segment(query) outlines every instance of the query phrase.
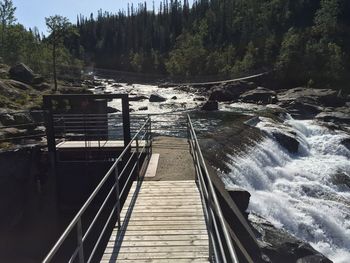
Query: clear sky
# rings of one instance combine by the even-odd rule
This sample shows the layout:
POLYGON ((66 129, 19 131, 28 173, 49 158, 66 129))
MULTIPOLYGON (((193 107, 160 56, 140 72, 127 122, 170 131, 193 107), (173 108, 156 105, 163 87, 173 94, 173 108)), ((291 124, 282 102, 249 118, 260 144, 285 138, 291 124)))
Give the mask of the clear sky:
MULTIPOLYGON (((47 33, 44 18, 49 16, 58 14, 69 18, 72 23, 76 23, 76 18, 78 14, 88 16, 92 13, 96 14, 99 9, 102 9, 103 11, 116 12, 122 9, 127 10, 127 3, 133 3, 135 7, 136 4, 145 2, 145 0, 12 0, 17 9, 15 14, 18 22, 22 24, 28 28, 38 27, 39 31, 45 34, 47 33)), ((152 9, 153 0, 147 0, 146 1, 149 9, 152 9)), ((157 10, 161 0, 154 0, 154 1, 157 10)))

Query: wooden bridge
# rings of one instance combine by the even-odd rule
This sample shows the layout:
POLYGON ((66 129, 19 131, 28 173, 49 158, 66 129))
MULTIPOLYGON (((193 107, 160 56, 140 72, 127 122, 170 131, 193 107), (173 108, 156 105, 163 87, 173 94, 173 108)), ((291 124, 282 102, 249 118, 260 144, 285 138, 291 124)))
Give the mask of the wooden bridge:
MULTIPOLYGON (((105 138, 97 139, 95 134, 91 140, 67 142, 58 141, 54 138, 50 143, 56 143, 55 147, 58 156, 60 151, 70 151, 72 147, 76 150, 83 146, 84 151, 95 151, 101 148, 121 151, 114 158, 111 166, 46 257, 42 262, 101 262, 105 263, 120 262, 231 262, 254 262, 235 234, 229 231, 203 157, 190 116, 187 115, 184 127, 188 138, 154 137, 152 131, 152 120, 149 116, 131 139, 123 144, 119 141, 110 141, 105 138), (239 254, 245 260, 239 261, 236 250, 240 250, 239 254), (70 249, 64 248, 68 242, 70 249), (92 209, 93 213, 87 213, 92 209)), ((88 157, 95 156, 89 152, 88 157)), ((107 159, 111 160, 110 153, 107 159)))
POLYGON ((159 153, 159 158, 150 163, 144 179, 141 183, 135 181, 131 188, 121 214, 121 231, 118 231, 118 224, 114 229, 103 255, 101 262, 144 262, 157 262, 161 261, 174 262, 208 262, 209 256, 209 246, 208 233, 199 191, 195 181, 195 172, 187 141, 183 139, 161 137, 154 140, 153 151, 159 153), (167 149, 171 149, 171 153, 162 153, 167 149))

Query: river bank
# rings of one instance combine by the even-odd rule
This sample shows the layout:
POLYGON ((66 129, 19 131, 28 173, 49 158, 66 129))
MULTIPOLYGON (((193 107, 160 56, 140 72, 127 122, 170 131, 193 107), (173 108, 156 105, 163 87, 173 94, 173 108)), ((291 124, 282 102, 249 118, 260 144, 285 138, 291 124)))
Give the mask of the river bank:
MULTIPOLYGON (((67 92, 73 92, 82 86, 85 92, 97 94, 120 93, 128 93, 130 97, 130 112, 132 120, 137 121, 140 117, 150 115, 161 135, 183 136, 180 132, 163 133, 169 123, 179 127, 184 123, 183 113, 191 114, 203 148, 204 154, 213 174, 221 179, 226 188, 243 194, 236 203, 247 216, 253 228, 262 250, 272 262, 279 262, 288 258, 292 262, 329 262, 324 256, 331 258, 335 262, 346 262, 349 241, 344 233, 349 230, 349 226, 340 222, 348 220, 348 204, 342 201, 346 199, 349 191, 349 170, 345 162, 349 160, 349 151, 348 97, 331 90, 310 90, 303 88, 288 90, 273 90, 258 88, 256 83, 244 82, 207 87, 176 86, 166 87, 116 82, 114 79, 95 78, 81 82, 67 92), (338 217, 336 221, 329 219, 321 220, 328 208, 338 217), (319 210, 311 214, 309 207, 315 206, 318 201, 321 205, 319 210), (213 106, 206 111, 202 108, 209 101, 213 106), (309 190, 308 185, 320 185, 320 189, 309 190), (330 148, 333 146, 340 146, 335 150, 330 148), (336 175, 331 171, 337 171, 336 175)), ((116 114, 121 110, 121 105, 115 101, 111 101, 108 108, 111 115, 116 114)))

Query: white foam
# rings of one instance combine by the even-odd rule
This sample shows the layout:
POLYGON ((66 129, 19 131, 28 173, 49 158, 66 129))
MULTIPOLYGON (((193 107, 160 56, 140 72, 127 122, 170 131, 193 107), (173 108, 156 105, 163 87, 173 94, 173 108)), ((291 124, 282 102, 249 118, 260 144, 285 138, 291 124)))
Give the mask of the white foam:
MULTIPOLYGON (((347 135, 341 132, 335 132, 323 127, 312 121, 301 121, 288 118, 285 123, 287 130, 291 128, 295 131, 300 144, 299 154, 291 155, 270 136, 262 142, 250 149, 246 155, 238 157, 232 157, 229 166, 232 172, 223 177, 226 184, 237 185, 246 188, 252 195, 249 209, 261 215, 270 221, 277 227, 283 228, 300 238, 312 244, 315 248, 335 262, 343 263, 350 262, 350 189, 332 184, 332 175, 341 172, 350 177, 350 151, 340 143, 347 135)), ((271 133, 274 127, 265 122, 258 125, 261 129, 271 133)))

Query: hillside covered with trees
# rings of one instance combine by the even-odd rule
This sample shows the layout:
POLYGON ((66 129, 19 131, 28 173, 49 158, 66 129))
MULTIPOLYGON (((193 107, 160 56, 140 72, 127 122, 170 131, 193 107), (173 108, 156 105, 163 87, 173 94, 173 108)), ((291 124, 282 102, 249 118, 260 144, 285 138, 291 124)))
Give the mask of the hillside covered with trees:
MULTIPOLYGON (((76 24, 70 24, 57 47, 57 65, 69 65, 79 69, 83 64, 98 68, 152 74, 164 74, 189 78, 196 76, 223 78, 235 77, 263 71, 275 70, 278 83, 287 86, 305 85, 319 87, 330 87, 346 89, 349 81, 350 59, 350 2, 346 0, 272 0, 268 1, 256 0, 196 0, 192 6, 187 0, 165 0, 158 6, 149 6, 145 3, 137 6, 130 4, 123 10, 115 14, 100 10, 97 16, 86 17, 78 15, 76 24)), ((1 28, 1 55, 3 62, 10 64, 20 61, 29 65, 38 72, 50 72, 50 65, 52 58, 52 44, 53 34, 47 37, 41 36, 37 29, 27 30, 21 25, 16 23, 13 15, 2 21, 1 28)))
POLYGON ((80 35, 66 40, 66 45, 77 57, 98 67, 140 72, 159 73, 188 76, 199 75, 220 75, 224 77, 235 76, 258 71, 276 69, 281 80, 292 85, 303 84, 340 85, 347 82, 347 72, 350 68, 350 2, 346 0, 273 0, 268 1, 254 0, 197 0, 191 8, 188 1, 167 0, 158 7, 148 7, 145 3, 138 6, 128 5, 127 11, 114 14, 100 11, 97 17, 79 17, 76 25, 80 35))

